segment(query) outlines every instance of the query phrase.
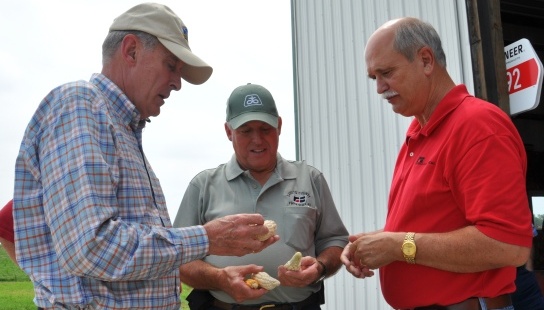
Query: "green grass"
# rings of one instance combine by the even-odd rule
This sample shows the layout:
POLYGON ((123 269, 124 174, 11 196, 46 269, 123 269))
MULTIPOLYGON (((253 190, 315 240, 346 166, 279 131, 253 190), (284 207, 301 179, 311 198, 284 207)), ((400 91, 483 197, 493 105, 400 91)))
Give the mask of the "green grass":
POLYGON ((8 310, 23 310, 30 309, 35 310, 36 308, 32 300, 34 296, 32 282, 28 281, 22 282, 1 282, 0 287, 0 308, 8 310))
POLYGON ((184 310, 189 310, 189 308, 186 300, 186 296, 191 292, 192 288, 184 284, 183 283, 181 298, 182 304, 181 309, 184 310))
POLYGON ((36 308, 32 300, 33 300, 34 295, 32 283, 27 275, 16 265, 12 262, 1 244, 0 245, 0 308, 8 310, 22 310, 31 309, 35 310, 36 308))
POLYGON ((0 245, 0 282, 4 282, 7 281, 11 282, 30 281, 29 277, 17 266, 13 263, 1 244, 0 245))
MULTIPOLYGON (((32 283, 27 275, 16 265, 12 262, 1 244, 0 245, 0 309, 5 310, 25 310, 30 309, 35 310, 36 308, 33 302, 34 293, 32 283)), ((192 289, 184 283, 181 296, 182 302, 181 310, 188 310, 186 299, 186 297, 192 289)))

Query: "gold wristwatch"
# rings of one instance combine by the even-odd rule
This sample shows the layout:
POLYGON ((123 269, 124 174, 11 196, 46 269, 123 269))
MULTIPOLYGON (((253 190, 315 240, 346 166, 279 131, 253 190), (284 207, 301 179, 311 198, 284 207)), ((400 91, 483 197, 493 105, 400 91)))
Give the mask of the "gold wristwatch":
POLYGON ((415 264, 415 262, 416 250, 417 250, 415 242, 415 233, 413 232, 408 232, 405 237, 403 243, 401 247, 402 252, 407 263, 411 264, 415 264))

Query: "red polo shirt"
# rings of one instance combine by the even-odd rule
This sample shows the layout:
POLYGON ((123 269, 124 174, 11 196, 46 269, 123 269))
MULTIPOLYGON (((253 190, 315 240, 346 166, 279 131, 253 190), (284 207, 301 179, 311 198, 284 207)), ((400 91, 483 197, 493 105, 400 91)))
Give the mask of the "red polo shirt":
MULTIPOLYGON (((420 232, 448 232, 473 224, 484 234, 499 241, 529 247, 532 241, 531 216, 525 187, 526 157, 523 143, 515 127, 508 116, 495 105, 469 95, 464 85, 459 85, 449 92, 438 105, 426 126, 421 128, 417 120, 412 122, 407 132, 406 143, 402 145, 396 164, 390 192, 388 213, 385 226, 385 231, 420 232)), ((471 297, 492 297, 515 291, 515 267, 496 269, 484 272, 463 274, 444 271, 419 265, 413 265, 403 262, 395 262, 379 269, 382 291, 387 303, 396 308, 410 308, 435 304, 447 305, 456 303, 471 297)))
POLYGON ((13 217, 12 212, 13 204, 13 200, 10 200, 0 211, 0 237, 9 241, 14 242, 14 238, 13 217))

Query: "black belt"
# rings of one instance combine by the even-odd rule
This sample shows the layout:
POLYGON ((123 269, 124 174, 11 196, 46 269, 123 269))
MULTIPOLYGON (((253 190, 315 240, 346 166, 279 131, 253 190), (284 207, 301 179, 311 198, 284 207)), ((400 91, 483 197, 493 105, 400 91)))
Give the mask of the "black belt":
MULTIPOLYGON (((447 306, 435 305, 414 308, 413 310, 480 310, 482 309, 479 302, 479 298, 473 297, 459 303, 447 306)), ((504 294, 499 296, 491 298, 484 298, 488 309, 499 309, 507 307, 512 305, 510 294, 504 294)))
POLYGON ((284 310, 301 309, 304 307, 311 305, 319 305, 320 303, 319 295, 316 292, 304 300, 299 302, 287 303, 266 303, 253 305, 235 304, 229 304, 214 298, 211 304, 215 307, 225 310, 284 310))

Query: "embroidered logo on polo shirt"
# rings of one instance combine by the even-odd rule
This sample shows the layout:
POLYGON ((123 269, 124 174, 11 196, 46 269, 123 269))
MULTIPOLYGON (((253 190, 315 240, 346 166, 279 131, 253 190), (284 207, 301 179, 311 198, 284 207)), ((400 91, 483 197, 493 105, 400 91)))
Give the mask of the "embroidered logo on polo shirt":
POLYGON ((311 205, 310 198, 311 197, 309 193, 306 192, 292 191, 288 193, 288 198, 289 196, 288 203, 290 205, 305 206, 309 206, 311 205))
POLYGON ((294 195, 293 200, 296 203, 302 203, 306 202, 306 196, 304 195, 294 195))
POLYGON ((435 162, 431 160, 430 160, 426 162, 425 161, 425 157, 421 156, 416 160, 416 164, 419 165, 427 165, 427 164, 431 165, 435 165, 435 162))

